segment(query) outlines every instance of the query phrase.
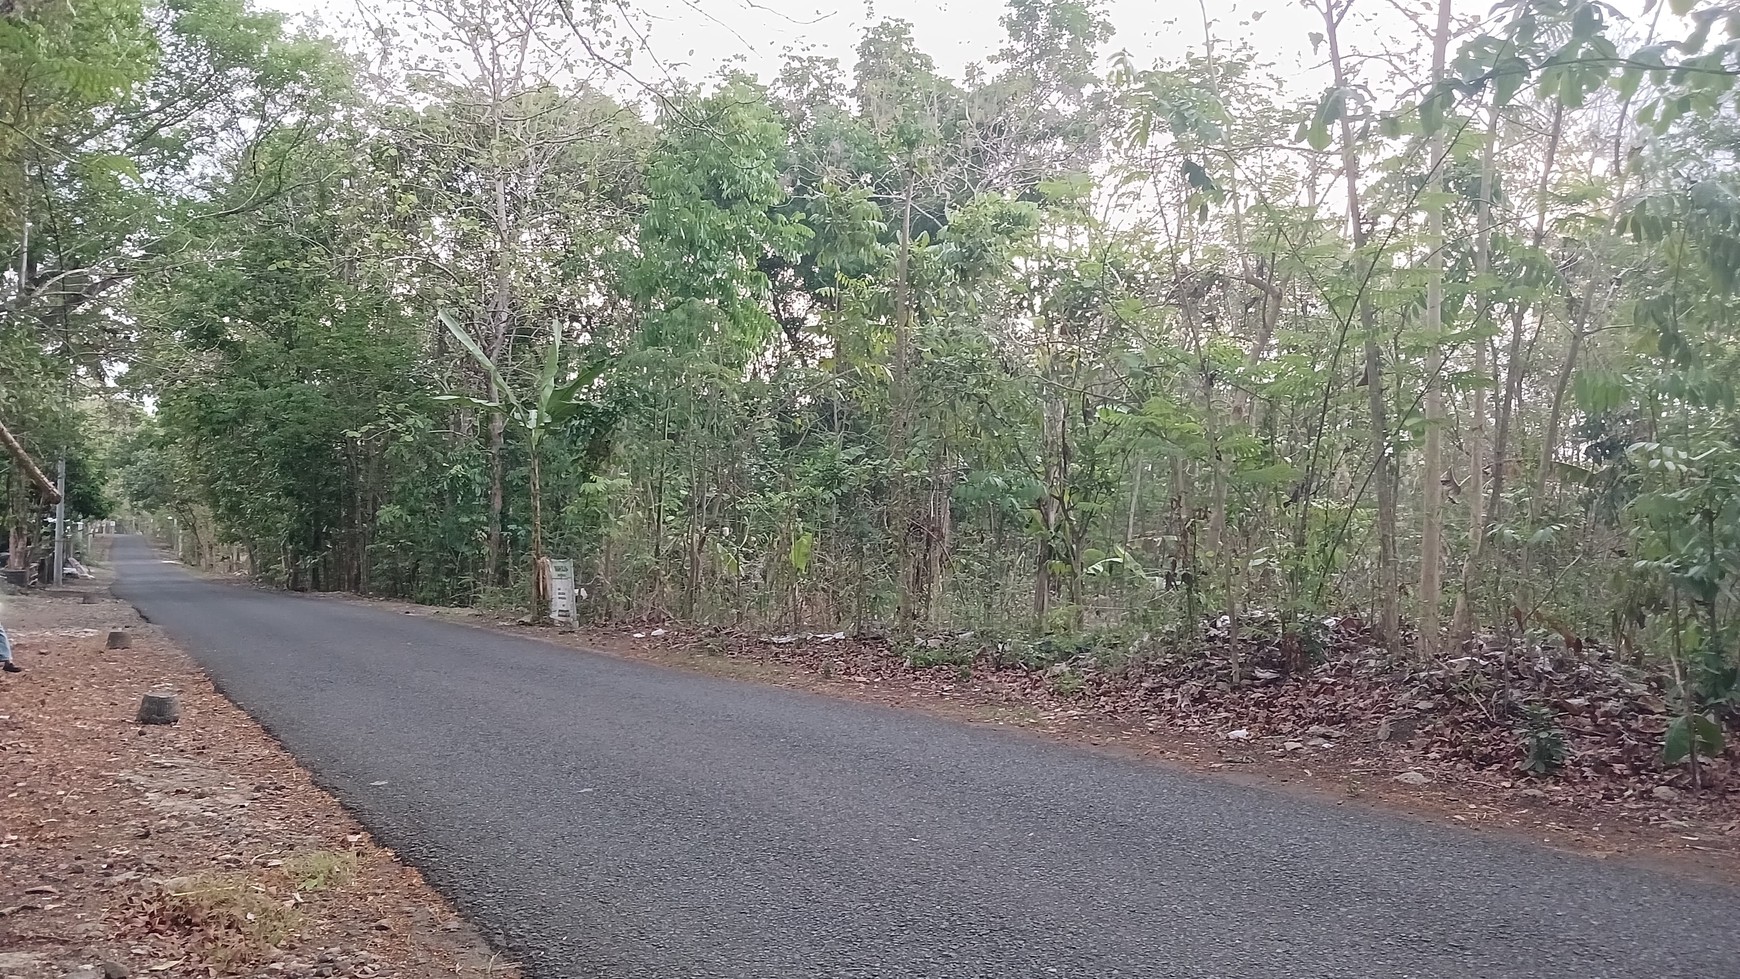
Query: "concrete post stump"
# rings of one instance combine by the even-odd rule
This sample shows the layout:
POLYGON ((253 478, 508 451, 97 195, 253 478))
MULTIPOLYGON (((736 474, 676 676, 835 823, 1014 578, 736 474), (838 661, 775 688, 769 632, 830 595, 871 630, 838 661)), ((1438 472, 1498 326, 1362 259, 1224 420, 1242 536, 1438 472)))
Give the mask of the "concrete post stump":
POLYGON ((179 699, 177 693, 166 691, 154 691, 144 695, 136 718, 138 723, 148 725, 176 724, 180 717, 179 699))
POLYGON ((111 630, 108 634, 105 648, 113 650, 130 648, 131 640, 130 634, 121 630, 111 630))

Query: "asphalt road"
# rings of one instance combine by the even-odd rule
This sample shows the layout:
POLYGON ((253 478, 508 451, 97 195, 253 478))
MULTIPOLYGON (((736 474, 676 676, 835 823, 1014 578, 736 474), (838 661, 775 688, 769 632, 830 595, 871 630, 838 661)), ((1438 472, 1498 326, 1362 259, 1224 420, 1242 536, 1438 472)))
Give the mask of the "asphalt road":
POLYGON ((945 720, 632 663, 386 610, 205 582, 164 561, 136 538, 117 541, 118 594, 191 649, 228 695, 267 726, 368 824, 538 976, 682 979, 1262 977, 1322 979, 1556 977, 1583 979, 1723 979, 1740 975, 1740 891, 1326 803, 1320 804, 945 720))

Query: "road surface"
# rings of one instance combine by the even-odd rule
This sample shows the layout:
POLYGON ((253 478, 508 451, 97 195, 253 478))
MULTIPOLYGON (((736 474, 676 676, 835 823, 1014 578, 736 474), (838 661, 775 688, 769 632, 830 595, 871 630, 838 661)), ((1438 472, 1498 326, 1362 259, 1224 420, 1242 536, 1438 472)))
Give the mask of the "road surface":
POLYGON ((192 651, 230 697, 266 725, 385 841, 420 869, 539 979, 980 979, 1221 977, 1295 979, 1719 978, 1740 975, 1740 890, 1278 794, 946 720, 633 663, 386 610, 197 580, 133 538, 117 541, 118 593, 192 651))

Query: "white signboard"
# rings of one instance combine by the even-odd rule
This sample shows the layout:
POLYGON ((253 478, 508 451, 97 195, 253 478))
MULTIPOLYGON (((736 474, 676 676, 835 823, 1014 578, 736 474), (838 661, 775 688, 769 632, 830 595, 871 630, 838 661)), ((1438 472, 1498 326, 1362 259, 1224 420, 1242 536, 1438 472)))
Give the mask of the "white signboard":
POLYGON ((556 625, 575 625, 575 587, 573 561, 565 559, 550 559, 549 563, 550 571, 550 618, 556 625))

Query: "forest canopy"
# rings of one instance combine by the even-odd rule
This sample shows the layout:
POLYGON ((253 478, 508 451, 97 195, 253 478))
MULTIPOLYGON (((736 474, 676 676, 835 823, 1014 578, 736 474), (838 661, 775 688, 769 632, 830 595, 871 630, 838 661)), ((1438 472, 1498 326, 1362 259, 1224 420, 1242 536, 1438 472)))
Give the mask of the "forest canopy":
MULTIPOLYGON (((81 490, 79 508, 175 522, 187 560, 242 569, 286 585, 452 604, 536 600, 536 558, 574 558, 586 616, 795 628, 1133 637, 1190 648, 1209 631, 1267 630, 1307 660, 1333 615, 1401 656, 1451 657, 1477 634, 1602 646, 1671 668, 1704 728, 1735 696, 1736 571, 1740 571, 1740 348, 1735 15, 1719 4, 1676 1, 1625 14, 1594 0, 1510 0, 1478 10, 1416 4, 1410 43, 1380 50, 1345 27, 1354 0, 1303 0, 1323 89, 1299 93, 1246 41, 1207 34, 1186 58, 1148 65, 1108 48, 1113 26, 1093 0, 1010 0, 997 44, 962 78, 941 73, 908 23, 886 19, 865 30, 852 65, 796 53, 769 79, 729 71, 707 83, 629 84, 621 68, 634 33, 560 0, 407 0, 353 31, 324 36, 236 0, 23 0, 0 16, 0 235, 7 256, 0 338, 0 417, 39 464, 69 454, 102 488, 81 490)), ((6 501, 16 554, 39 525, 40 491, 10 457, 6 501)))

